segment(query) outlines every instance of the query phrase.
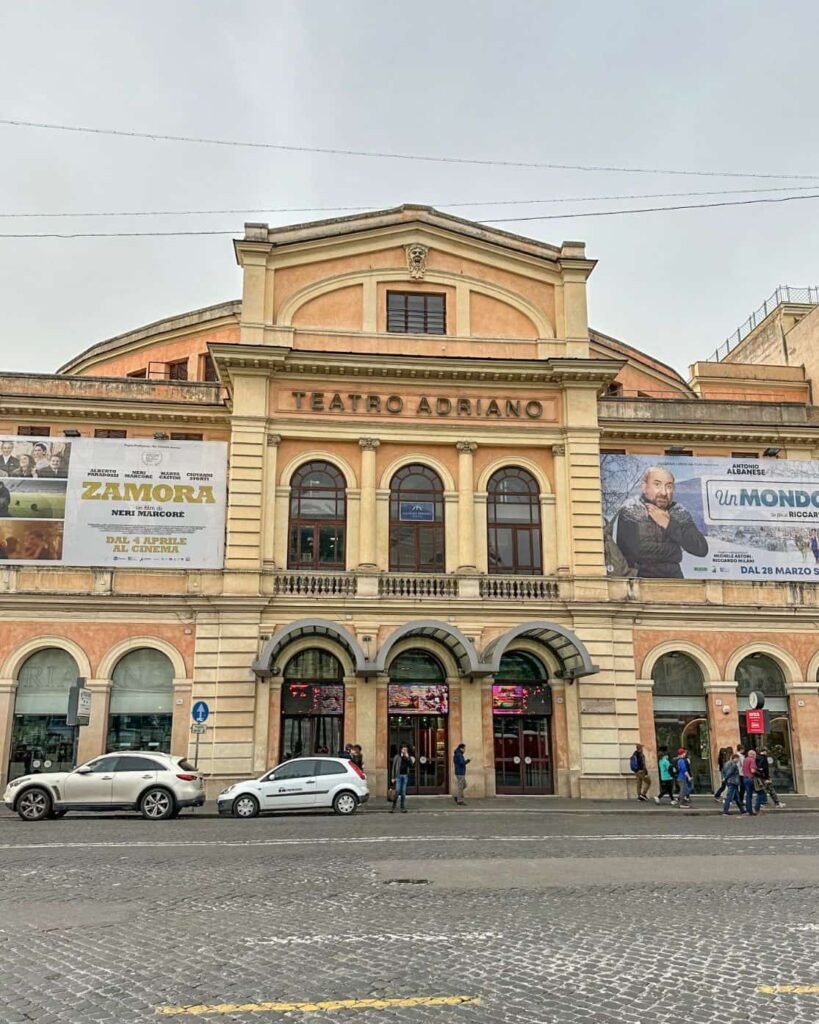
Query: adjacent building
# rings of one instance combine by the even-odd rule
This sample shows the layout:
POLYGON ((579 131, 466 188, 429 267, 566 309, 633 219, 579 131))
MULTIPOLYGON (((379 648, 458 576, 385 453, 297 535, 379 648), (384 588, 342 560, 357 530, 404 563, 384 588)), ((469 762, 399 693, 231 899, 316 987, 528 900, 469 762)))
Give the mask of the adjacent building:
POLYGON ((818 298, 777 303, 718 359, 693 365, 689 381, 653 357, 588 327, 586 292, 594 264, 579 241, 553 246, 417 206, 281 228, 249 223, 234 247, 244 278, 242 298, 182 314, 89 347, 52 374, 0 374, 0 470, 10 502, 0 505, 0 780, 113 750, 152 747, 197 756, 213 791, 292 756, 335 752, 347 742, 360 742, 375 792, 385 792, 390 752, 405 742, 415 750, 414 792, 447 794, 454 745, 467 743, 472 795, 546 794, 595 799, 631 794, 628 755, 641 740, 653 764, 659 745, 689 750, 699 789, 712 786, 720 747, 761 738, 747 733, 749 704, 765 697, 764 734, 779 787, 819 795, 819 651, 810 475, 819 453, 811 348, 818 298), (686 466, 703 463, 746 478, 773 474, 799 483, 767 487, 809 495, 798 529, 775 526, 781 570, 758 574, 736 543, 757 550, 766 522, 761 504, 740 534, 703 503, 686 466), (68 689, 79 676, 93 693, 90 723, 76 730, 66 723, 68 689), (108 546, 104 555, 73 556, 72 529, 108 546), (192 734, 191 708, 200 699, 211 709, 203 732, 192 734), (623 510, 612 505, 612 479, 622 487, 623 510))

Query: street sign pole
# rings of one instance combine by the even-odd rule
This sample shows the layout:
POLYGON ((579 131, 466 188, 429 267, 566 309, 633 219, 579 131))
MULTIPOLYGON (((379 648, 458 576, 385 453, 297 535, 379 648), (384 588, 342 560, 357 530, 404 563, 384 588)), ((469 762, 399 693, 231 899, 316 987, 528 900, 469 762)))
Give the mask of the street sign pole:
POLYGON ((202 700, 198 700, 192 707, 191 714, 193 721, 192 729, 196 738, 195 745, 194 759, 198 769, 200 742, 200 737, 206 731, 206 727, 205 723, 209 716, 210 712, 208 704, 202 700))

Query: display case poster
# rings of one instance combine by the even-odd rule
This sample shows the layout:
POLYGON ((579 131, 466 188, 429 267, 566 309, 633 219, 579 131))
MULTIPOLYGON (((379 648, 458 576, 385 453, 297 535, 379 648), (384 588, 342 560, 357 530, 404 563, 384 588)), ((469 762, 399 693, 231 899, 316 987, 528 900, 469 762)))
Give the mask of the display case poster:
POLYGON ((760 460, 646 455, 601 455, 601 478, 606 560, 608 575, 666 579, 783 580, 819 581, 819 463, 766 458, 760 460))
POLYGON ((389 710, 394 713, 411 714, 446 714, 448 710, 448 688, 446 684, 431 685, 391 684, 388 688, 389 710))
POLYGON ((285 683, 282 690, 282 712, 286 714, 336 715, 343 715, 344 689, 342 684, 285 683))
POLYGON ((121 439, 26 437, 0 437, 0 562, 76 566, 218 569, 223 566, 226 501, 227 446, 224 442, 160 441, 145 438, 121 439))
POLYGON ((515 685, 509 685, 497 684, 492 686, 492 697, 493 715, 547 715, 551 713, 551 691, 549 685, 545 684, 515 685))

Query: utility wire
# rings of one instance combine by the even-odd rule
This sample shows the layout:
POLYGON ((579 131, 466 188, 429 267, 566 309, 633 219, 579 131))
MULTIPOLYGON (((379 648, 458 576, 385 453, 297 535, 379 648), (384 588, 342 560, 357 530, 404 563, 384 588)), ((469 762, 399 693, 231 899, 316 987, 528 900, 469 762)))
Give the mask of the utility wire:
MULTIPOLYGON (((541 221, 597 217, 605 217, 699 209, 778 203, 793 201, 819 199, 819 192, 808 195, 803 195, 689 204, 602 211, 594 211, 501 218, 483 219, 481 223, 494 224, 529 221, 541 221)), ((0 238, 54 238, 61 239, 115 237, 157 237, 230 235, 241 238, 241 232, 234 230, 202 230, 200 231, 150 231, 47 233, 0 233, 0 238)))
MULTIPOLYGON (((90 211, 82 212, 0 212, 0 219, 17 218, 38 218, 42 219, 65 218, 173 216, 224 215, 272 213, 359 212, 373 210, 373 205, 356 206, 308 207, 263 207, 235 209, 90 211)), ((441 202, 428 204, 436 208, 455 208, 497 206, 515 206, 557 204, 572 202, 592 202, 662 198, 669 198, 808 191, 817 186, 813 185, 738 189, 587 196, 579 196, 512 200, 441 202)))
POLYGON ((617 173, 680 175, 707 177, 730 177, 764 179, 819 181, 819 175, 723 171, 710 171, 679 169, 570 164, 546 162, 472 158, 323 147, 315 147, 240 140, 231 140, 104 128, 46 123, 0 117, 0 126, 25 127, 65 132, 211 145, 318 154, 427 162, 449 164, 530 168, 617 173))

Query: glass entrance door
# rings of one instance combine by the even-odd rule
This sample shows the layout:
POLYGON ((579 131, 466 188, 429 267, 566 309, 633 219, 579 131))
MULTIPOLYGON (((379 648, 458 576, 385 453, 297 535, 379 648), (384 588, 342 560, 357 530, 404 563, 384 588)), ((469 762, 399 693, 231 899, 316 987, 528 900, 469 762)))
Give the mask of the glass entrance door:
POLYGON ((389 773, 393 757, 405 744, 416 761, 410 771, 408 792, 416 795, 423 794, 427 795, 447 793, 448 767, 447 718, 443 715, 390 715, 389 720, 389 773))
POLYGON ((677 713, 659 710, 655 709, 654 721, 657 748, 666 747, 672 760, 676 760, 677 750, 684 748, 691 764, 695 794, 713 790, 710 757, 708 725, 707 718, 694 712, 686 713, 677 713))
POLYGON ((553 784, 550 750, 550 716, 528 716, 494 715, 493 720, 496 792, 500 794, 552 794, 553 784))
POLYGON ((342 748, 342 735, 343 719, 341 715, 285 715, 282 720, 281 743, 281 759, 285 761, 297 757, 316 755, 338 755, 342 748))

